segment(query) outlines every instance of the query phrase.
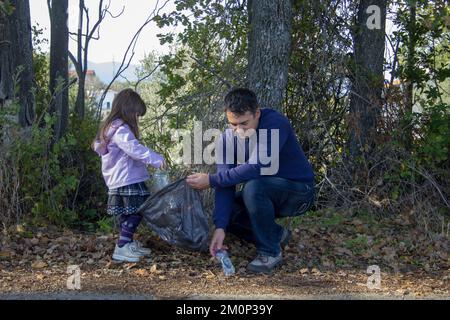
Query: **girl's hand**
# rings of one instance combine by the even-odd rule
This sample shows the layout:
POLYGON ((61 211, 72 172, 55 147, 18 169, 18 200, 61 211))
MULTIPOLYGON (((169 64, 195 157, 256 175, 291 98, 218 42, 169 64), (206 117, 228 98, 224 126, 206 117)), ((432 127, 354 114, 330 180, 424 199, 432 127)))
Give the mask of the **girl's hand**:
POLYGON ((167 170, 168 168, 166 162, 163 160, 159 168, 161 170, 167 170))

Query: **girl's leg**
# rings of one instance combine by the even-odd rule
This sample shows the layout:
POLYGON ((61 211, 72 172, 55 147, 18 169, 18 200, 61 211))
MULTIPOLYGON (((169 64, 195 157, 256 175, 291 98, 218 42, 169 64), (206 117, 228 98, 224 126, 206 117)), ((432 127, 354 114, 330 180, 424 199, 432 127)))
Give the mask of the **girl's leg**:
POLYGON ((133 241, 133 236, 139 224, 142 219, 142 216, 138 214, 131 214, 129 215, 121 215, 120 218, 120 236, 118 241, 118 245, 119 247, 123 247, 124 245, 133 241))

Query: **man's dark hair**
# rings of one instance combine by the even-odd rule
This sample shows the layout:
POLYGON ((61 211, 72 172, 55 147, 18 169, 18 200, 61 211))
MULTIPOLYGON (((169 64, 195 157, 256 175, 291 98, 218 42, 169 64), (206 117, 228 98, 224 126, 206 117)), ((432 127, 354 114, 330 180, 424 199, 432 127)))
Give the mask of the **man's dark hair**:
POLYGON ((236 88, 231 91, 225 96, 224 101, 225 105, 224 107, 225 111, 229 111, 233 113, 242 115, 249 111, 254 115, 258 107, 258 103, 256 95, 254 92, 246 88, 236 88))

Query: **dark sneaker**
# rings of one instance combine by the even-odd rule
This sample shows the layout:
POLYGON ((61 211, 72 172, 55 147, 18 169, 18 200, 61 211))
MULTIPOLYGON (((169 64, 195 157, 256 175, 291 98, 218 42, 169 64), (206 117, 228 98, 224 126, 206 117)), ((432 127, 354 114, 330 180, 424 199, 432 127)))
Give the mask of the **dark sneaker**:
POLYGON ((287 246, 291 239, 292 235, 291 231, 288 229, 284 228, 282 236, 280 243, 281 249, 283 249, 287 246))
POLYGON ((260 254, 251 262, 249 264, 247 267, 247 270, 256 273, 271 273, 275 268, 281 264, 282 260, 282 256, 281 251, 278 256, 272 257, 274 256, 268 256, 260 254))

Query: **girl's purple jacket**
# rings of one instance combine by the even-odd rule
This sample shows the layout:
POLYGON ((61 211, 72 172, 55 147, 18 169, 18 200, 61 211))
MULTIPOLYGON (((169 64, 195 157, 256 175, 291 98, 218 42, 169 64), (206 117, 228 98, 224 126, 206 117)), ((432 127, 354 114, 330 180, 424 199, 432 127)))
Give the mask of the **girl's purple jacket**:
POLYGON ((113 189, 124 186, 148 180, 149 176, 146 166, 150 165, 158 169, 162 165, 164 160, 163 156, 140 144, 128 125, 119 119, 112 122, 107 132, 107 143, 101 143, 98 139, 94 143, 94 150, 101 156, 102 166, 102 173, 106 184, 109 189, 113 189))

